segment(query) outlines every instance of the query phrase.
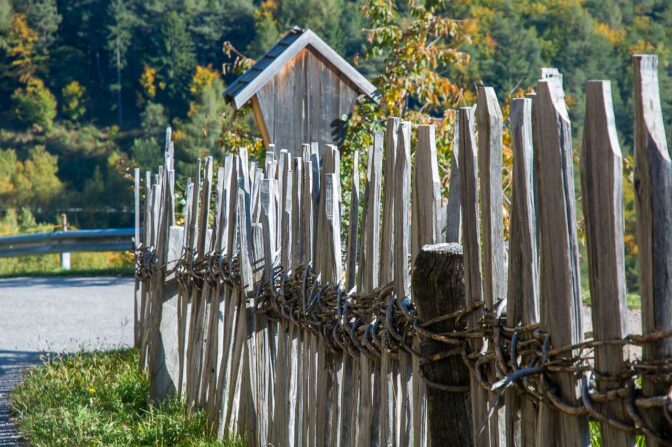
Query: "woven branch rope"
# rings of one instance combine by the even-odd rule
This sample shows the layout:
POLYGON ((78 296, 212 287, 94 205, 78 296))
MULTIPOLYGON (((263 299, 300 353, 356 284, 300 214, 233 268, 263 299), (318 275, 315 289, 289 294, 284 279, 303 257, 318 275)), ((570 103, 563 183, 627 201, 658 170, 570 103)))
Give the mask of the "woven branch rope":
MULTIPOLYGON (((361 354, 376 360, 384 351, 394 357, 402 350, 420 359, 421 366, 455 357, 465 364, 484 389, 495 392, 499 400, 507 387, 515 386, 530 398, 570 415, 590 417, 624 431, 643 434, 664 445, 672 445, 672 441, 668 436, 653 429, 641 414, 642 410, 659 410, 672 426, 672 357, 653 361, 627 360, 619 377, 606 376, 595 370, 592 361, 595 348, 608 345, 627 346, 642 346, 672 337, 672 332, 656 332, 610 340, 588 340, 564 347, 552 347, 550 334, 543 332, 539 324, 511 327, 506 325, 503 301, 493 309, 487 309, 482 303, 424 322, 417 318, 412 300, 395 295, 392 283, 368 293, 348 293, 337 284, 322 283, 310 265, 302 265, 289 272, 279 266, 274 268, 271 281, 262 281, 245 297, 251 308, 273 320, 282 319, 322 337, 328 350, 333 353, 347 352, 357 357, 361 354), (581 399, 571 403, 561 396, 553 378, 556 373, 573 374, 581 393, 581 399), (644 396, 639 385, 644 377, 666 385, 670 391, 667 395, 644 396), (605 404, 620 405, 625 408, 630 420, 615 419, 601 410, 605 404), (597 380, 608 380, 612 385, 608 391, 597 391, 595 384, 597 380), (438 324, 450 322, 454 330, 445 332, 433 330, 438 324), (471 329, 466 324, 475 316, 478 323, 471 329), (412 346, 430 346, 422 353, 412 346), (494 377, 486 371, 495 371, 494 377)), ((136 251, 136 273, 142 281, 174 273, 183 290, 201 289, 205 283, 214 286, 221 285, 243 291, 237 257, 229 259, 217 252, 198 259, 192 251, 186 251, 173 266, 159 265, 156 255, 150 248, 136 251)), ((423 375, 423 379, 428 386, 450 392, 467 392, 470 384, 448 385, 433 382, 423 375)))

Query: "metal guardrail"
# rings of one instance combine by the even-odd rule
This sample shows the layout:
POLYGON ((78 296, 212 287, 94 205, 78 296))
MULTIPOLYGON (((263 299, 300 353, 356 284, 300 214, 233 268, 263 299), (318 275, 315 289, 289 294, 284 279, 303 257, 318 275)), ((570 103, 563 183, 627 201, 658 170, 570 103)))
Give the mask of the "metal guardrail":
POLYGON ((9 257, 55 253, 94 251, 131 251, 134 247, 133 240, 135 232, 134 228, 125 228, 121 229, 106 229, 62 231, 21 235, 0 238, 0 258, 9 257))

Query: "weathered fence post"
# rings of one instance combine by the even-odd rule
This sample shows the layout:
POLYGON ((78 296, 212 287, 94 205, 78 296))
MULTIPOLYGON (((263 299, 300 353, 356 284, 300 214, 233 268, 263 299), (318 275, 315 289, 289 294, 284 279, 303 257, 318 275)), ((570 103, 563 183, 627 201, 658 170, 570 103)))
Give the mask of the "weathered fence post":
MULTIPOLYGON (((512 327, 537 323, 539 319, 539 270, 537 228, 537 216, 535 200, 532 133, 532 99, 519 98, 512 101, 510 113, 513 153, 513 179, 509 250, 509 270, 507 292, 507 324, 512 327)), ((506 417, 506 447, 534 445, 536 430, 537 408, 531 400, 520 395, 520 389, 513 388, 507 390, 505 395, 506 417)), ((525 358, 520 363, 525 365, 525 358)))
MULTIPOLYGON (((455 356, 446 357, 439 360, 421 365, 421 370, 429 382, 426 387, 428 410, 428 436, 430 445, 434 447, 443 446, 469 447, 473 443, 469 401, 469 370, 459 357, 460 353, 456 352, 455 356)), ((463 255, 461 245, 454 243, 425 245, 416 258, 413 276, 413 292, 418 314, 421 320, 426 321, 465 308, 463 255)), ((420 347, 423 354, 429 356, 446 348, 434 342, 423 341, 420 347)), ((437 332, 447 332, 456 329, 451 320, 435 324, 431 329, 437 332)))
MULTIPOLYGON (((460 169, 462 217, 464 225, 462 239, 464 243, 464 282, 465 302, 468 307, 483 302, 483 281, 481 275, 481 260, 480 231, 478 201, 478 167, 476 141, 473 124, 474 118, 474 109, 470 107, 461 107, 460 112, 460 169)), ((488 391, 482 387, 477 378, 472 373, 470 377, 471 383, 471 390, 470 394, 473 423, 474 446, 479 447, 491 447, 488 411, 488 391)), ((478 325, 478 315, 474 314, 469 319, 469 326, 473 328, 478 325)), ((482 344, 479 340, 472 343, 472 349, 480 349, 482 344)))
POLYGON ((448 202, 446 208, 446 214, 445 237, 446 242, 454 242, 458 243, 461 241, 462 229, 461 194, 461 186, 459 162, 459 144, 460 124, 459 113, 456 113, 452 146, 452 155, 450 173, 448 197, 448 202))
MULTIPOLYGON (((493 309, 497 302, 506 298, 507 274, 504 241, 503 201, 502 178, 502 151, 503 117, 493 87, 479 87, 476 115, 478 126, 478 155, 480 186, 479 191, 482 223, 482 239, 483 299, 487 309, 493 309)), ((490 442, 492 446, 505 445, 504 411, 501 407, 489 409, 490 442)), ((495 368, 493 365, 489 371, 490 379, 495 377, 495 368)), ((490 393, 489 402, 496 402, 495 395, 490 393)))
MULTIPOLYGON (((135 168, 134 171, 134 250, 137 257, 138 251, 141 248, 142 244, 140 240, 140 187, 140 168, 135 168)), ((136 349, 140 349, 141 339, 141 314, 140 310, 141 306, 141 301, 140 280, 136 271, 134 283, 134 346, 136 349)))
MULTIPOLYGON (((611 96, 611 85, 609 81, 588 81, 586 92, 586 106, 581 169, 584 202, 583 207, 588 252, 593 330, 595 340, 623 338, 626 334, 626 293, 624 251, 624 225, 622 179, 622 158, 617 136, 611 96)), ((595 369, 599 372, 598 387, 603 391, 619 387, 618 375, 623 371, 623 347, 619 345, 605 346, 595 350, 595 369)), ((633 445, 635 440, 633 435, 602 422, 602 439, 604 445, 624 446, 633 445)), ((627 414, 623 404, 606 404, 603 409, 608 415, 619 420, 626 420, 627 414)))
MULTIPOLYGON (((656 331, 672 331, 672 166, 666 141, 658 85, 658 60, 656 55, 634 55, 635 89, 634 93, 635 109, 635 183, 637 214, 637 238, 639 253, 640 288, 642 307, 642 327, 644 335, 656 331)), ((655 343, 644 345, 643 361, 651 361, 672 355, 672 338, 666 338, 655 343)), ((670 426, 664 423, 662 411, 656 410, 647 413, 647 423, 656 431, 670 433, 670 426)), ((644 377, 643 386, 645 394, 649 396, 669 393, 664 383, 644 377)), ((647 447, 660 445, 655 439, 647 436, 647 447)))
MULTIPOLYGON (((571 127, 565 101, 560 75, 540 80, 538 84, 538 94, 534 101, 534 126, 539 146, 535 152, 536 172, 539 190, 540 254, 540 296, 542 329, 550 333, 552 346, 557 348, 576 343, 583 339, 582 328, 578 237, 576 223, 571 127)), ((538 445, 585 446, 590 444, 587 417, 569 415, 549 405, 542 405, 539 418, 538 445)), ((552 374, 551 379, 556 383, 561 397, 569 402, 576 402, 579 396, 577 383, 571 372, 552 374)))

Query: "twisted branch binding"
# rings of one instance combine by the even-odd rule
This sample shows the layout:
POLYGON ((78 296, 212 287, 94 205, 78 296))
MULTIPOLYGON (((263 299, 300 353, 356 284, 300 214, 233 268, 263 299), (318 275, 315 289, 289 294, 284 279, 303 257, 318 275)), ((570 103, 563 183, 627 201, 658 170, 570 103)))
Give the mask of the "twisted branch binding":
MULTIPOLYGON (((513 385, 529 397, 570 415, 590 417, 624 431, 643 434, 663 445, 672 445, 672 439, 648 426, 640 410, 659 410, 672 426, 672 357, 653 361, 627 360, 620 375, 607 377, 594 369, 592 353, 596 347, 608 345, 641 346, 672 337, 672 332, 656 332, 609 340, 587 340, 576 344, 560 347, 552 347, 550 334, 543 332, 539 324, 509 327, 502 313, 505 306, 500 301, 494 309, 489 309, 482 303, 423 322, 417 317, 411 298, 395 296, 392 283, 368 293, 347 293, 338 284, 322 283, 319 276, 310 265, 302 265, 289 272, 279 265, 272 270, 272 280, 260 281, 253 292, 245 296, 253 310, 273 320, 282 319, 322 337, 328 350, 334 354, 345 352, 357 357, 361 354, 377 360, 384 351, 394 357, 402 350, 420 359, 421 366, 455 357, 463 361, 483 388, 496 393, 497 399, 501 398, 505 389, 513 385), (581 392, 578 402, 569 402, 562 396, 551 375, 560 372, 573 374, 581 392), (664 383, 670 388, 670 395, 645 396, 638 384, 643 377, 664 383), (594 405, 621 401, 630 419, 625 421, 610 417, 594 405), (607 379, 616 385, 607 391, 598 391, 595 386, 596 380, 607 379), (424 354, 413 348, 413 339, 433 348, 431 354, 424 354), (446 332, 433 331, 432 327, 447 321, 452 321, 454 330, 446 332), (476 328, 467 327, 468 317, 478 316, 476 328), (490 381, 485 371, 496 370, 496 380, 490 381), (480 350, 472 349, 469 341, 479 340, 480 350)), ((186 250, 181 258, 166 274, 175 273, 179 284, 186 289, 222 285, 243 290, 237 256, 228 258, 217 252, 198 258, 192 250, 186 250)), ((153 250, 140 248, 136 253, 136 273, 141 280, 149 280, 157 276, 166 265, 160 266, 153 250)), ((431 381, 422 374, 427 386, 450 392, 467 392, 470 384, 446 385, 431 381)))

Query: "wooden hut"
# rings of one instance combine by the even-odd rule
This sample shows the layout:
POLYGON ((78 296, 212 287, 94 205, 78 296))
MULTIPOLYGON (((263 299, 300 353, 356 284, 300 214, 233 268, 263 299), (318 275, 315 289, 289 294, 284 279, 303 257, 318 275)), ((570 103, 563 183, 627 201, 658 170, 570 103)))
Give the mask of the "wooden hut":
POLYGON ((312 31, 294 27, 248 70, 230 85, 226 91, 226 97, 239 109, 250 101, 265 146, 274 143, 277 150, 286 149, 297 155, 302 143, 317 142, 322 144, 334 144, 340 147, 345 137, 345 124, 353 109, 356 99, 361 95, 366 95, 377 101, 378 93, 372 84, 312 31))

